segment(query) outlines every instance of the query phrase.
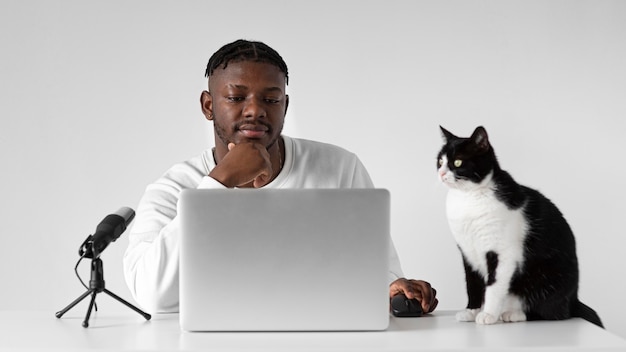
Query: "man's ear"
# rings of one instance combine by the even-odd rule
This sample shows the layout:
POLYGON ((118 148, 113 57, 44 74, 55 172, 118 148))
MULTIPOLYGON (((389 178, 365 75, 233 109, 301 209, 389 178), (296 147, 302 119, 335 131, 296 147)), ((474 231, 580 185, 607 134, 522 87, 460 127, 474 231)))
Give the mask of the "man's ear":
POLYGON ((287 111, 289 103, 289 95, 286 95, 285 108, 284 115, 286 116, 287 111))
POLYGON ((202 111, 205 116, 206 120, 212 121, 214 117, 212 104, 213 104, 211 95, 207 90, 203 91, 200 98, 202 111))

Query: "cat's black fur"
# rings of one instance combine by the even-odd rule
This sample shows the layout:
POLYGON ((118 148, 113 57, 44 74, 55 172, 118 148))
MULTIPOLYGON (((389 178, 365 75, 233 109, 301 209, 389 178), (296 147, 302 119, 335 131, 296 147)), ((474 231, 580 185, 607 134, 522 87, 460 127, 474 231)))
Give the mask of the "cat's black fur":
MULTIPOLYGON (((448 162, 448 167, 455 177, 478 184, 492 173, 493 187, 497 200, 504 203, 509 210, 521 209, 528 229, 523 242, 523 264, 517 267, 509 284, 509 292, 522 299, 527 320, 559 320, 574 317, 581 317, 601 327, 602 323, 595 311, 578 300, 579 272, 575 240, 571 229, 564 217, 555 205, 538 191, 519 184, 505 171, 501 169, 483 127, 478 127, 470 138, 460 138, 441 127, 446 142, 439 153, 438 160, 446 155, 448 162), (463 160, 461 167, 456 167, 453 161, 459 159, 463 160)), ((484 258, 489 269, 486 276, 480 274, 461 250, 465 269, 468 298, 468 309, 480 309, 484 303, 485 291, 496 279, 494 270, 502 259, 497 252, 488 252, 484 258)))

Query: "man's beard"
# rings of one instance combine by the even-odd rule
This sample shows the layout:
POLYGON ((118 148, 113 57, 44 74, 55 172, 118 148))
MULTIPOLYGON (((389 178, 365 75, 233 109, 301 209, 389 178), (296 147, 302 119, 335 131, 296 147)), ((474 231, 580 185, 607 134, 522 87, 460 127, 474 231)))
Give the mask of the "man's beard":
MULTIPOLYGON (((217 136, 222 143, 226 146, 230 143, 237 143, 234 141, 229 139, 227 131, 224 128, 214 121, 214 129, 217 136)), ((269 151, 273 146, 279 139, 282 132, 283 125, 281 124, 277 134, 273 137, 265 147, 269 151)), ((274 128, 270 125, 262 122, 258 123, 266 127, 267 127, 267 135, 273 135, 274 128)), ((242 122, 238 123, 234 123, 232 130, 234 131, 238 131, 240 125, 245 124, 242 122)))

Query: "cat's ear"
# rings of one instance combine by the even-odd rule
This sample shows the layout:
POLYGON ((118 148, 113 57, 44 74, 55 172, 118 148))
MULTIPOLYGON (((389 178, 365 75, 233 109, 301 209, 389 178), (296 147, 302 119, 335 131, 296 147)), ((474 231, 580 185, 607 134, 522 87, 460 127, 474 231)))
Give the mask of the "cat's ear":
POLYGON ((476 146, 477 148, 477 152, 482 153, 489 151, 490 145, 487 133, 484 127, 480 126, 475 129, 475 130, 470 138, 476 146))
POLYGON ((443 136, 446 142, 450 142, 449 141, 454 139, 458 139, 458 137, 457 137, 447 130, 441 126, 439 126, 441 130, 443 136))

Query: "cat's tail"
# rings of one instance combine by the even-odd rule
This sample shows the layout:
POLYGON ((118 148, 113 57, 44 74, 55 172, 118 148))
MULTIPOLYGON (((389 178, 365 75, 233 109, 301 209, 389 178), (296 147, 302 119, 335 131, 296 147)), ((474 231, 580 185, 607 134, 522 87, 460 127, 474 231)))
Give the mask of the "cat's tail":
POLYGON ((598 314, 591 308, 580 301, 576 300, 571 307, 571 313, 572 317, 579 317, 584 319, 604 329, 604 327, 598 314))

